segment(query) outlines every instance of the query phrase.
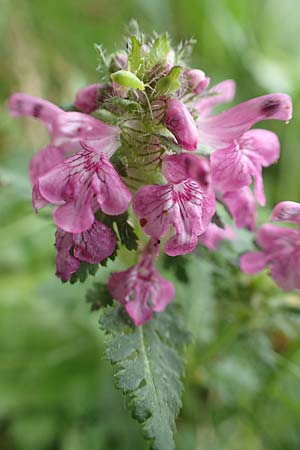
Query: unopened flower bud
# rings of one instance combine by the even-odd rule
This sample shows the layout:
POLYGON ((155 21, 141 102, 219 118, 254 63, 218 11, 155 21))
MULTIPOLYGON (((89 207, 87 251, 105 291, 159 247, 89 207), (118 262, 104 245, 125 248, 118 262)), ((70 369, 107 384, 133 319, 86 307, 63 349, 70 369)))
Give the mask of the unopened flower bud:
POLYGON ((171 99, 168 103, 166 114, 166 126, 174 135, 179 145, 183 148, 187 150, 193 150, 197 149, 198 145, 198 134, 196 125, 194 120, 186 106, 183 103, 176 99, 171 99))

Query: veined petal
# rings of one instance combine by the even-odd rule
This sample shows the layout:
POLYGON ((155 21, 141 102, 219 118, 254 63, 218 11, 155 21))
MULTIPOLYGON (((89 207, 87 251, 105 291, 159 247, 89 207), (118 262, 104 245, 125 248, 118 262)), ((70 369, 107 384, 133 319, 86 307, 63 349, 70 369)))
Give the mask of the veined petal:
POLYGON ((283 201, 276 205, 276 206, 273 210, 271 218, 272 221, 276 221, 289 222, 293 223, 298 224, 300 223, 300 203, 295 202, 291 201, 283 201))
POLYGON ((211 156, 211 162, 212 180, 217 189, 222 192, 233 191, 249 185, 251 184, 251 177, 249 173, 249 169, 247 165, 247 161, 244 157, 243 153, 238 143, 236 141, 228 147, 214 152, 211 156))
POLYGON ((110 228, 103 224, 95 220, 93 224, 89 229, 82 233, 73 235, 74 249, 74 256, 80 260, 85 261, 92 264, 99 263, 106 258, 110 256, 113 252, 115 248, 116 244, 116 238, 114 234, 110 228))
POLYGON ((178 155, 164 155, 162 163, 162 172, 168 182, 173 183, 177 183, 182 181, 188 178, 190 178, 198 182, 201 187, 206 188, 210 185, 211 181, 210 176, 210 165, 208 160, 204 157, 200 157, 196 155, 188 153, 182 153, 178 155))
POLYGON ((274 119, 286 121, 290 120, 292 113, 292 105, 290 97, 285 94, 270 94, 249 100, 217 115, 206 117, 200 117, 197 122, 201 142, 216 149, 220 149, 226 147, 234 141, 240 138, 251 126, 260 121, 268 119, 274 119))
POLYGON ((166 126, 174 135, 179 145, 183 148, 187 150, 193 150, 197 149, 198 145, 198 134, 196 124, 188 109, 183 103, 176 99, 172 99, 168 101, 166 116, 166 126))
POLYGON ((64 154, 62 150, 56 147, 50 145, 45 148, 37 152, 33 157, 30 162, 29 169, 29 174, 32 185, 34 185, 38 180, 39 176, 43 175, 51 169, 64 160, 64 154))
POLYGON ((165 248, 166 253, 172 256, 187 253, 193 250, 197 243, 197 236, 204 232, 208 226, 215 210, 215 201, 213 192, 210 190, 202 190, 197 182, 187 179, 180 183, 174 184, 167 184, 163 186, 145 186, 139 189, 136 194, 133 201, 133 208, 145 232, 151 236, 158 239, 167 233, 172 224, 175 230, 175 236, 171 237, 167 242, 165 248))

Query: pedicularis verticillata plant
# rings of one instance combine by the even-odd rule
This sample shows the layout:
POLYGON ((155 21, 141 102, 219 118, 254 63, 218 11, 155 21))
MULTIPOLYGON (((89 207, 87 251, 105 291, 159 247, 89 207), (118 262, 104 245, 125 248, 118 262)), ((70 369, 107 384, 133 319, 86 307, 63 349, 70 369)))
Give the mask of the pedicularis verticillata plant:
MULTIPOLYGON (((167 34, 146 37, 135 28, 124 49, 107 57, 101 46, 96 46, 99 54, 99 83, 82 88, 69 108, 61 108, 45 100, 21 93, 13 93, 8 104, 12 116, 31 116, 42 121, 49 130, 50 142, 32 158, 30 165, 33 207, 36 211, 49 204, 54 205, 53 219, 57 228, 55 235, 57 277, 64 281, 83 281, 101 265, 120 257, 124 247, 136 254, 136 263, 122 271, 114 271, 114 263, 110 262, 111 274, 106 284, 96 284, 94 291, 89 293, 95 307, 101 307, 101 325, 107 336, 107 356, 115 364, 117 385, 128 395, 130 408, 142 426, 146 438, 151 440, 153 449, 172 450, 175 419, 181 405, 182 350, 189 336, 182 327, 180 312, 169 304, 177 297, 173 284, 162 276, 155 266, 160 253, 175 257, 193 252, 200 244, 214 251, 222 239, 235 239, 235 232, 228 224, 224 225, 215 208, 221 204, 231 216, 236 228, 244 227, 254 232, 256 227, 256 202, 265 205, 262 170, 278 160, 280 151, 278 137, 272 131, 250 128, 259 121, 273 119, 289 122, 292 112, 291 98, 283 93, 271 94, 252 99, 217 114, 213 111, 216 106, 233 100, 236 85, 230 79, 211 87, 209 79, 202 70, 192 69, 186 63, 193 42, 187 42, 174 49, 167 34)), ((257 243, 263 250, 242 255, 241 269, 254 274, 268 265, 272 277, 279 286, 288 290, 300 288, 300 203, 282 202, 273 210, 272 221, 288 221, 296 225, 294 229, 272 225, 264 225, 258 230, 257 243)))

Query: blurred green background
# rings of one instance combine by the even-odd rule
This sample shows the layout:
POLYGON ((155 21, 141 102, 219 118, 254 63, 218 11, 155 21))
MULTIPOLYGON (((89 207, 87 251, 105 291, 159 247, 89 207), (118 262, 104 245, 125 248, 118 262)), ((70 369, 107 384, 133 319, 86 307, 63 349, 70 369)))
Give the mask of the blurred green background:
MULTIPOLYGON (((121 450, 146 448, 137 425, 128 415, 121 395, 114 390, 111 369, 103 359, 103 340, 97 324, 97 313, 91 314, 84 300, 86 285, 64 286, 54 276, 53 226, 44 212, 37 218, 31 208, 27 166, 31 157, 47 140, 46 130, 33 120, 12 120, 7 113, 7 98, 15 90, 47 98, 59 104, 71 103, 78 88, 97 81, 96 60, 93 43, 102 43, 111 52, 119 47, 125 24, 134 16, 145 31, 169 31, 175 42, 193 35, 197 40, 192 59, 193 66, 205 70, 214 83, 230 77, 237 81, 237 101, 276 91, 291 94, 296 112, 290 124, 274 123, 265 125, 279 134, 282 145, 281 162, 264 172, 269 207, 282 200, 300 200, 300 123, 299 114, 300 80, 300 43, 299 39, 300 5, 298 0, 240 0, 185 0, 0 0, 0 89, 1 101, 0 120, 0 362, 0 450, 121 450)), ((178 298, 189 303, 187 319, 194 336, 194 343, 189 350, 183 412, 178 421, 177 446, 178 450, 300 450, 300 343, 299 295, 281 293, 265 275, 250 279, 227 265, 226 256, 231 259, 234 249, 224 246, 223 256, 213 260, 208 256, 201 262, 192 258, 187 261, 192 282, 177 286, 178 298)), ((107 271, 103 269, 96 277, 107 276, 107 271)))

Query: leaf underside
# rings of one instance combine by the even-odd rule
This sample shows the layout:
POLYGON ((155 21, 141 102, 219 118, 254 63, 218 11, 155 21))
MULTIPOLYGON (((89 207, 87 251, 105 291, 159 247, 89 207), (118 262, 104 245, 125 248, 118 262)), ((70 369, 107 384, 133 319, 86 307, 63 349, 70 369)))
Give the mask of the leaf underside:
POLYGON ((115 304, 103 310, 100 320, 100 325, 106 334, 106 341, 107 345, 106 356, 115 367, 115 378, 117 388, 122 390, 128 399, 128 404, 134 418, 141 424, 146 439, 151 440, 151 450, 174 450, 173 434, 175 430, 175 421, 181 406, 181 400, 182 384, 180 379, 184 369, 184 361, 181 354, 189 338, 188 333, 182 329, 178 317, 174 312, 174 305, 168 307, 167 311, 155 315, 152 320, 142 327, 134 327, 125 315, 123 306, 115 304))

